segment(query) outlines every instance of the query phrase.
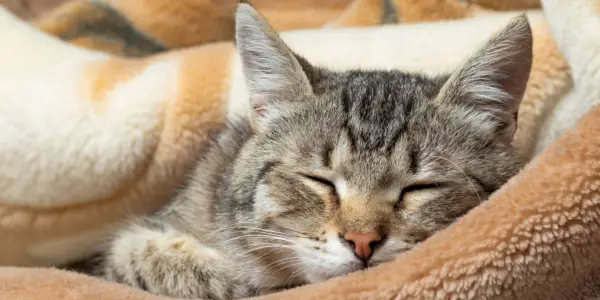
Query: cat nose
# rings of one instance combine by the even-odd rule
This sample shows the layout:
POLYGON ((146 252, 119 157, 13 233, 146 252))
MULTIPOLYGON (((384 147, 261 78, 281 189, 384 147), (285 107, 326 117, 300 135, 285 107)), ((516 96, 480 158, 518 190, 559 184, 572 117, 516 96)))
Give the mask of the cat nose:
POLYGON ((356 256, 363 260, 367 260, 371 255, 374 247, 378 245, 382 239, 381 235, 376 232, 348 232, 343 235, 344 240, 352 247, 354 252, 356 256))

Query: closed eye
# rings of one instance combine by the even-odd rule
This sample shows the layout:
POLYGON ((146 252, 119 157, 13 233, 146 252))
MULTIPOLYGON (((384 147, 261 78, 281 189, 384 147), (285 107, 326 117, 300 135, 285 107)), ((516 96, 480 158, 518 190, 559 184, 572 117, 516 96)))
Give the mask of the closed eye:
POLYGON ((407 187, 402 190, 402 193, 408 193, 412 192, 425 190, 432 189, 440 187, 440 184, 416 184, 407 187))
POLYGON ((314 175, 300 174, 304 177, 321 185, 326 186, 331 189, 335 190, 335 185, 330 181, 321 177, 313 176, 314 175))
POLYGON ((445 186, 445 184, 441 183, 425 183, 421 184, 414 184, 404 188, 401 193, 396 204, 397 207, 404 199, 406 195, 410 193, 435 189, 445 186))

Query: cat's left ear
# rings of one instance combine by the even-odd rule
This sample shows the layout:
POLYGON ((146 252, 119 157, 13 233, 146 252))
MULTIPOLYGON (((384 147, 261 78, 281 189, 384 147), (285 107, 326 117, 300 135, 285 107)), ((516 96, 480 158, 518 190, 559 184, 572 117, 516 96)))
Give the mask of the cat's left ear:
POLYGON ((459 69, 453 73, 443 87, 437 99, 441 102, 450 102, 455 105, 465 106, 470 112, 467 117, 480 124, 482 128, 492 128, 497 137, 503 139, 508 142, 512 141, 517 125, 517 113, 528 82, 532 61, 532 46, 533 38, 529 22, 525 14, 515 18, 502 30, 489 40, 487 44, 474 55, 459 69))
POLYGON ((294 101, 312 93, 312 88, 306 74, 297 58, 275 31, 249 3, 239 3, 236 15, 236 42, 238 51, 240 55, 246 85, 248 89, 253 110, 251 114, 252 123, 256 126, 264 125, 269 120, 280 114, 285 108, 286 102, 294 101))

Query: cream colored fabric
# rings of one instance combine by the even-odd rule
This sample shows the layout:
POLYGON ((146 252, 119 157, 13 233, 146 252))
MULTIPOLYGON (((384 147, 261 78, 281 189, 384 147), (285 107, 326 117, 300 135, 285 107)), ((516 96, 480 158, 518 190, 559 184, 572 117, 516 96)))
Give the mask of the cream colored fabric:
MULTIPOLYGON (((246 114, 249 107, 239 62, 233 44, 226 42, 173 51, 143 59, 121 58, 72 46, 42 33, 4 10, 0 10, 1 35, 0 62, 0 136, 4 144, 0 149, 0 239, 6 241, 0 249, 0 265, 54 265, 67 263, 98 251, 104 237, 129 216, 148 213, 162 206, 200 155, 212 132, 219 129, 227 117, 246 114)), ((502 28, 515 13, 507 13, 484 18, 428 24, 400 25, 368 28, 313 30, 282 33, 283 37, 293 49, 313 62, 336 69, 360 68, 389 68, 437 73, 450 70, 473 52, 494 32, 502 28), (344 48, 344 56, 338 54, 344 48)), ((558 99, 568 82, 565 64, 553 43, 542 15, 532 11, 530 18, 534 28, 536 53, 530 82, 519 118, 521 124, 516 142, 525 153, 533 144, 530 140, 548 106, 558 99)))
MULTIPOLYGON (((584 299, 599 292, 597 283, 600 266, 600 205, 600 106, 595 106, 576 126, 545 151, 485 203, 476 208, 460 220, 394 261, 366 271, 355 273, 328 281, 266 296, 259 299, 319 300, 336 299, 482 299, 562 299, 567 300, 584 299)), ((0 268, 0 299, 55 300, 121 300, 125 299, 166 300, 170 298, 154 296, 140 290, 82 275, 50 269, 22 268, 0 268)))

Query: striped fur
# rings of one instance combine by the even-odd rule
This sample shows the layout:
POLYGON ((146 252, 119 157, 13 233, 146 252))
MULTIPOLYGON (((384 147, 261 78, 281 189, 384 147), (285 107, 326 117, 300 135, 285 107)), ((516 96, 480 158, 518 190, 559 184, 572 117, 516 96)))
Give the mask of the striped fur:
POLYGON ((432 76, 398 71, 362 70, 333 71, 315 66, 292 51, 257 11, 247 3, 241 3, 236 16, 236 44, 252 110, 249 117, 233 119, 198 163, 189 181, 165 208, 148 217, 135 219, 109 242, 101 270, 105 278, 155 293, 178 298, 228 299, 252 296, 258 293, 322 281, 387 262, 444 228, 482 202, 520 170, 523 162, 511 144, 516 127, 516 114, 528 80, 532 58, 532 33, 526 16, 518 16, 451 74, 432 76), (364 243, 357 237, 372 236, 364 243))
MULTIPOLYGON (((223 126, 225 119, 246 116, 250 107, 239 59, 231 43, 221 43, 171 52, 142 59, 128 59, 75 47, 44 34, 2 9, 0 13, 1 43, 0 54, 0 119, 4 144, 0 151, 0 238, 7 242, 0 249, 0 263, 24 265, 56 265, 82 258, 101 249, 99 241, 128 215, 142 215, 161 207, 176 187, 180 186, 189 170, 214 132, 223 126)), ((480 19, 435 24, 403 25, 364 29, 337 29, 286 33, 282 35, 289 46, 312 63, 334 69, 363 68, 397 69, 435 74, 451 70, 515 14, 507 13, 480 19)), ((562 94, 563 74, 561 57, 555 55, 554 46, 538 13, 529 13, 534 31, 534 50, 544 55, 534 57, 531 80, 520 111, 519 122, 526 125, 517 129, 517 137, 536 128, 546 101, 562 94)), ((528 135, 518 139, 524 148, 532 145, 528 135)))

